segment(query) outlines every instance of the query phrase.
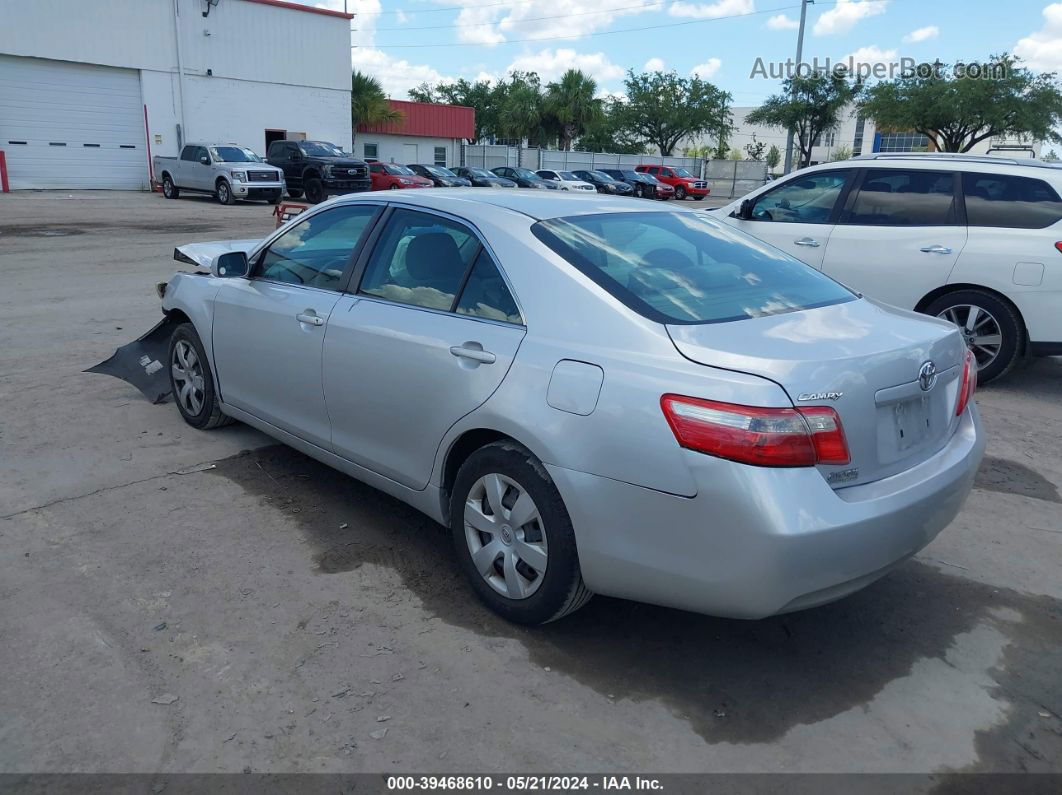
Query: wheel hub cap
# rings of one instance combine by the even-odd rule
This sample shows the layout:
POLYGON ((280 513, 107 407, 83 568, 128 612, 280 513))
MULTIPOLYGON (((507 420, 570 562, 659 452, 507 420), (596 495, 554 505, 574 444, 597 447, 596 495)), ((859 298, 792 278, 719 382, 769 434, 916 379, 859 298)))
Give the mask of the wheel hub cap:
POLYGON ((483 578, 495 591, 511 599, 526 599, 535 593, 542 584, 548 561, 547 539, 539 510, 528 492, 516 481, 504 475, 493 473, 479 478, 471 488, 465 503, 464 518, 465 537, 473 564, 483 578))
POLYGON ((174 395, 188 414, 198 415, 203 408, 205 382, 201 363, 193 347, 186 340, 180 340, 175 344, 171 364, 171 371, 174 395))
POLYGON ((989 312, 981 306, 959 304, 948 308, 939 313, 938 317, 949 321, 959 327, 968 348, 974 353, 979 370, 989 366, 998 356, 1002 346, 1002 331, 997 319, 989 312))

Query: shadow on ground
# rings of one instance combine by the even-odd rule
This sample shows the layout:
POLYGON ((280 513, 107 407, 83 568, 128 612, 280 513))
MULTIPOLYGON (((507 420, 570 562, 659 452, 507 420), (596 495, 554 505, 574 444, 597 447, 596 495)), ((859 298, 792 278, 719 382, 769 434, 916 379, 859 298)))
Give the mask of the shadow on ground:
POLYGON ((818 722, 870 701, 887 683, 909 674, 914 663, 924 658, 944 659, 955 637, 981 623, 994 623, 1010 640, 1000 669, 993 672, 998 697, 1011 703, 1010 721, 978 737, 982 763, 987 770, 1058 769, 1062 762, 1062 664, 1062 605, 1058 601, 985 585, 913 561, 867 589, 834 605, 754 622, 721 619, 601 597, 559 623, 531 630, 511 625, 481 607, 455 565, 448 532, 409 507, 281 445, 245 453, 218 463, 216 472, 289 515, 311 539, 315 552, 307 564, 323 575, 354 577, 365 562, 393 568, 427 609, 444 621, 492 637, 514 638, 526 647, 534 663, 568 675, 615 700, 660 700, 707 740, 749 743, 775 740, 796 725, 818 722), (1019 613, 1020 622, 993 619, 1001 607, 1019 613))

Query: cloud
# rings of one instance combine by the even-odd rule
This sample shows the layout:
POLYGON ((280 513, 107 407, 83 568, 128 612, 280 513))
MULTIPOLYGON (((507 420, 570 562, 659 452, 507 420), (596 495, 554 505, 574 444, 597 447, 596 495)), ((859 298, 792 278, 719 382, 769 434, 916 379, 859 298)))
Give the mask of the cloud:
POLYGON ((693 67, 690 71, 690 76, 698 76, 703 79, 707 79, 711 77, 718 71, 722 64, 720 58, 712 57, 702 64, 693 67))
POLYGON ((768 19, 766 23, 767 28, 773 30, 795 30, 799 28, 799 21, 790 18, 784 14, 779 14, 768 19))
POLYGON ((666 67, 666 64, 664 60, 658 57, 652 57, 643 65, 643 71, 650 72, 665 71, 666 67))
POLYGON ((671 16, 704 19, 726 17, 752 13, 755 9, 754 0, 719 0, 709 3, 692 3, 679 0, 670 6, 668 12, 671 16))
POLYGON ((600 83, 618 79, 624 75, 624 69, 608 60, 604 53, 579 53, 572 49, 565 48, 551 49, 547 48, 535 53, 526 53, 515 58, 511 64, 507 67, 507 71, 536 72, 544 83, 558 79, 567 69, 577 69, 591 76, 600 83))
POLYGON ((883 50, 876 45, 870 45, 858 49, 843 58, 842 61, 847 63, 849 58, 857 65, 862 64, 895 63, 897 60, 897 51, 893 49, 883 50))
POLYGON ((838 0, 837 5, 822 14, 815 23, 813 33, 818 36, 841 34, 845 33, 852 29, 860 20, 885 13, 887 4, 885 0, 838 0))
POLYGON ((1025 60, 1030 68, 1043 71, 1062 71, 1062 3, 1053 3, 1043 8, 1044 27, 1040 30, 1020 39, 1013 49, 1013 53, 1025 60))
POLYGON ((380 50, 369 47, 365 47, 352 50, 352 67, 376 77, 389 97, 400 99, 406 98, 408 90, 424 82, 433 83, 454 79, 441 73, 431 66, 411 63, 404 59, 395 58, 380 50))
MULTIPOLYGON (((580 37, 607 27, 618 17, 659 11, 665 0, 647 7, 616 8, 616 0, 541 0, 499 6, 496 0, 477 0, 480 4, 463 8, 456 18, 458 40, 465 43, 491 45, 512 39, 530 39, 556 37, 580 37)), ((449 6, 453 0, 436 0, 449 6)))
POLYGON ((903 41, 907 43, 919 43, 937 37, 940 33, 938 26, 927 26, 915 30, 903 37, 903 41))

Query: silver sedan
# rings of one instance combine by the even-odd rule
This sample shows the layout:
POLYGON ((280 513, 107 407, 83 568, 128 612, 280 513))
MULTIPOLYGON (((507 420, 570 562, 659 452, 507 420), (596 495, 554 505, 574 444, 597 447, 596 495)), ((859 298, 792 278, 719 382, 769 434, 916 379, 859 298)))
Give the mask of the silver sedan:
POLYGON ((977 371, 954 325, 868 300, 778 250, 696 212, 599 196, 484 189, 342 196, 311 209, 264 240, 188 245, 176 255, 213 273, 178 273, 162 289, 169 387, 186 422, 203 430, 237 419, 414 506, 450 529, 458 558, 475 591, 493 610, 514 621, 536 625, 563 617, 598 593, 724 616, 756 618, 826 603, 870 584, 930 542, 954 518, 970 488, 985 445, 972 395, 977 371))

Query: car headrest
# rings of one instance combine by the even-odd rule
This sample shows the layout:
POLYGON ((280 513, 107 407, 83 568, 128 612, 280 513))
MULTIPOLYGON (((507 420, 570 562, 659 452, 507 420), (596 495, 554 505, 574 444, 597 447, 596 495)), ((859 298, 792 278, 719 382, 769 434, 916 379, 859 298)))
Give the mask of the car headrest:
POLYGON ((462 269, 460 253, 456 243, 451 235, 443 232, 433 232, 414 237, 407 249, 405 260, 406 271, 412 279, 425 285, 431 285, 441 279, 446 282, 452 281, 449 277, 454 271, 462 269))

